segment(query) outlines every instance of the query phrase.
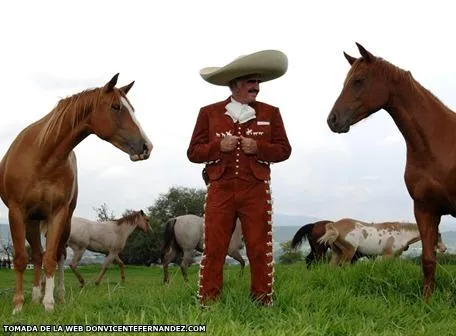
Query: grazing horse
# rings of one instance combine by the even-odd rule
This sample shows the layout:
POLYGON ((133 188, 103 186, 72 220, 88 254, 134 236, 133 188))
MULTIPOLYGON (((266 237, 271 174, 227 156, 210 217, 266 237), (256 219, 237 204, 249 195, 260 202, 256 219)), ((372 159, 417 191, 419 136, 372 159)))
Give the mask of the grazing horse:
MULTIPOLYGON (((326 232, 326 224, 331 223, 333 221, 326 220, 322 220, 302 226, 295 234, 291 242, 291 246, 294 250, 300 247, 303 241, 307 240, 309 243, 311 249, 310 253, 306 256, 306 260, 307 268, 309 268, 313 262, 317 261, 322 261, 326 255, 327 251, 330 247, 327 245, 318 241, 326 232)), ((356 252, 351 260, 352 263, 356 262, 359 258, 361 258, 365 256, 357 250, 356 252)))
POLYGON ((146 233, 149 229, 149 219, 142 210, 135 211, 119 219, 98 222, 79 217, 73 217, 71 220, 71 231, 68 242, 68 246, 73 250, 73 257, 70 266, 80 283, 81 288, 84 286, 84 280, 77 268, 77 266, 86 250, 105 254, 106 256, 104 263, 95 283, 98 286, 110 263, 115 260, 119 266, 122 283, 125 279, 124 266, 124 262, 120 259, 119 254, 124 248, 128 238, 133 231, 137 228, 141 229, 146 233))
POLYGON ((306 257, 306 262, 308 269, 314 261, 319 261, 323 260, 329 247, 328 245, 319 243, 318 239, 324 235, 325 231, 325 224, 333 222, 328 220, 324 220, 311 223, 307 224, 301 227, 295 234, 291 242, 291 246, 294 250, 300 247, 303 241, 307 240, 309 243, 311 249, 310 253, 306 257))
MULTIPOLYGON (((63 253, 70 231, 70 220, 76 205, 78 192, 76 159, 73 149, 84 139, 91 134, 95 134, 127 153, 132 161, 143 160, 148 158, 152 149, 152 145, 134 116, 134 110, 126 95, 131 88, 134 82, 121 88, 115 88, 118 74, 102 87, 84 91, 59 101, 56 107, 41 119, 25 128, 15 139, 0 163, 0 197, 8 208, 9 224, 15 253, 13 262, 16 275, 16 291, 13 298, 13 314, 21 311, 24 302, 23 283, 23 274, 26 267, 28 258, 25 246, 26 238, 31 247, 34 270, 32 300, 38 302, 41 297, 40 278, 41 268, 43 263, 46 279, 43 303, 46 312, 54 309, 54 276, 58 257, 63 264, 63 253), (40 225, 46 235, 46 248, 43 255, 40 238, 40 225)), ((62 301, 64 295, 62 291, 59 296, 62 301)))
MULTIPOLYGON (((418 227, 415 223, 387 222, 375 224, 362 222, 351 218, 345 218, 335 222, 326 223, 326 233, 317 241, 322 244, 331 245, 332 253, 331 265, 337 265, 350 262, 358 249, 364 255, 372 256, 382 255, 387 258, 399 257, 410 245, 420 240, 420 233, 418 227)), ((435 248, 441 252, 445 252, 447 248, 442 242, 440 233, 438 233, 438 242, 435 248)))
MULTIPOLYGON (((176 258, 176 256, 182 257, 180 268, 185 281, 188 282, 187 273, 187 267, 191 264, 193 259, 192 254, 195 249, 200 252, 203 252, 203 228, 204 218, 194 215, 188 214, 169 219, 165 226, 164 237, 164 244, 162 250, 162 261, 164 273, 164 283, 169 283, 168 264, 176 258)), ((245 267, 245 262, 239 252, 242 247, 242 233, 241 224, 238 219, 229 244, 228 255, 241 263, 241 270, 245 267)))
POLYGON ((340 94, 327 118, 328 125, 333 132, 341 133, 348 132, 352 125, 381 109, 387 110, 405 139, 406 149, 405 184, 413 202, 415 218, 420 231, 422 242, 422 268, 424 276, 423 295, 427 303, 435 287, 436 252, 434 248, 437 242, 438 228, 442 215, 450 214, 456 218, 456 157, 454 147, 456 140, 456 115, 428 90, 415 80, 410 72, 405 71, 367 51, 363 46, 357 44, 361 57, 357 58, 344 54, 351 66, 340 94))

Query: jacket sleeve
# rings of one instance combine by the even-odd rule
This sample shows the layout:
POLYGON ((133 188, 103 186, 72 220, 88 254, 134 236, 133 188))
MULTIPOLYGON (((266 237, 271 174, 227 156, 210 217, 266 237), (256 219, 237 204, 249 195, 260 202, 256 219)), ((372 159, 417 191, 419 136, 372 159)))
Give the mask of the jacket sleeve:
POLYGON ((288 159, 291 153, 291 146, 288 140, 287 136, 281 116, 279 109, 277 108, 271 121, 271 143, 261 142, 257 142, 257 159, 261 161, 272 162, 280 162, 288 159))
POLYGON ((207 110, 201 109, 199 113, 189 146, 187 151, 187 155, 190 161, 196 163, 203 163, 210 164, 220 160, 221 156, 220 148, 220 144, 221 138, 216 138, 212 140, 209 139, 209 119, 208 115, 207 110))

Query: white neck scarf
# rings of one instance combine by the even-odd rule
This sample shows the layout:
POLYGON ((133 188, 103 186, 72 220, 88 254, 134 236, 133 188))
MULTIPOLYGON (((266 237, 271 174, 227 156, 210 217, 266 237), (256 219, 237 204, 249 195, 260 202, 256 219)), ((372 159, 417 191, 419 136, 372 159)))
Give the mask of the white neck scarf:
POLYGON ((239 103, 235 99, 231 98, 231 102, 229 103, 225 106, 227 110, 225 114, 229 115, 233 120, 233 122, 238 122, 241 124, 246 122, 256 117, 256 114, 255 109, 246 104, 239 103))

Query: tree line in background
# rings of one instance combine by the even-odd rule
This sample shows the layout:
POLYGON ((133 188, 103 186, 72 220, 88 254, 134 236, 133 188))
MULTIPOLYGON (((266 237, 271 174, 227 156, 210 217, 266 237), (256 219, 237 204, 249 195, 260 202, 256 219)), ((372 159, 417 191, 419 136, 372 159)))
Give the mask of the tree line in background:
MULTIPOLYGON (((129 237, 125 247, 120 256, 125 264, 140 265, 144 265, 157 264, 161 263, 161 252, 163 241, 164 226, 168 220, 174 217, 187 214, 191 214, 202 216, 206 191, 205 189, 189 188, 180 186, 170 188, 167 193, 160 194, 154 204, 148 207, 146 212, 149 217, 150 230, 146 233, 136 229, 129 237)), ((138 209, 126 209, 120 217, 116 217, 114 213, 105 202, 98 207, 94 208, 96 215, 97 221, 104 221, 116 219, 127 215, 133 211, 138 209)), ((286 263, 290 263, 304 260, 301 251, 295 251, 291 249, 289 242, 280 244, 284 254, 281 254, 279 262, 286 263)), ((2 251, 7 257, 8 265, 10 265, 13 253, 13 248, 10 239, 4 240, 0 239, 2 242, 0 247, 2 251)), ((31 252, 30 248, 27 244, 27 251, 31 257, 31 252)))
MULTIPOLYGON (((204 197, 205 199, 206 189, 201 189, 182 187, 171 187, 168 192, 160 195, 153 205, 149 206, 147 210, 151 230, 145 233, 136 229, 129 237, 125 247, 120 256, 125 264, 142 265, 156 264, 161 263, 161 251, 163 243, 164 224, 170 219, 177 216, 188 214, 203 215, 204 197)), ((110 210, 106 204, 102 204, 101 206, 95 209, 98 221, 102 221, 115 219, 114 213, 110 210)), ((126 209, 122 215, 124 216, 135 210, 141 209, 126 209)))

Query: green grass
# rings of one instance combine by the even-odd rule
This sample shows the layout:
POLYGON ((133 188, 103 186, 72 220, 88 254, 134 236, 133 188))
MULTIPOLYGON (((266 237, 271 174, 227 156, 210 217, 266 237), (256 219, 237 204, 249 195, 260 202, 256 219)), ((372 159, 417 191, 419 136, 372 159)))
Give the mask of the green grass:
POLYGON ((10 270, 0 270, 0 293, 1 297, 0 316, 1 324, 56 325, 85 324, 91 325, 112 324, 205 324, 209 335, 412 335, 456 335, 456 265, 437 265, 437 289, 428 305, 424 304, 421 296, 422 278, 420 266, 405 260, 361 262, 349 267, 331 268, 327 265, 320 265, 308 271, 303 264, 285 265, 276 265, 274 306, 270 308, 257 306, 248 299, 250 280, 248 267, 240 277, 239 266, 226 266, 223 294, 219 302, 204 311, 199 308, 196 298, 197 266, 192 266, 189 271, 189 283, 185 284, 178 267, 171 267, 171 283, 167 286, 162 285, 162 270, 158 267, 138 267, 130 266, 126 268, 126 283, 120 285, 118 267, 110 267, 99 287, 93 283, 100 266, 88 266, 80 268, 87 283, 82 290, 70 270, 65 272, 66 304, 56 303, 55 312, 45 313, 43 306, 31 303, 31 285, 32 271, 27 269, 25 278, 26 300, 22 313, 13 316, 11 299, 14 291, 14 272, 10 270))

